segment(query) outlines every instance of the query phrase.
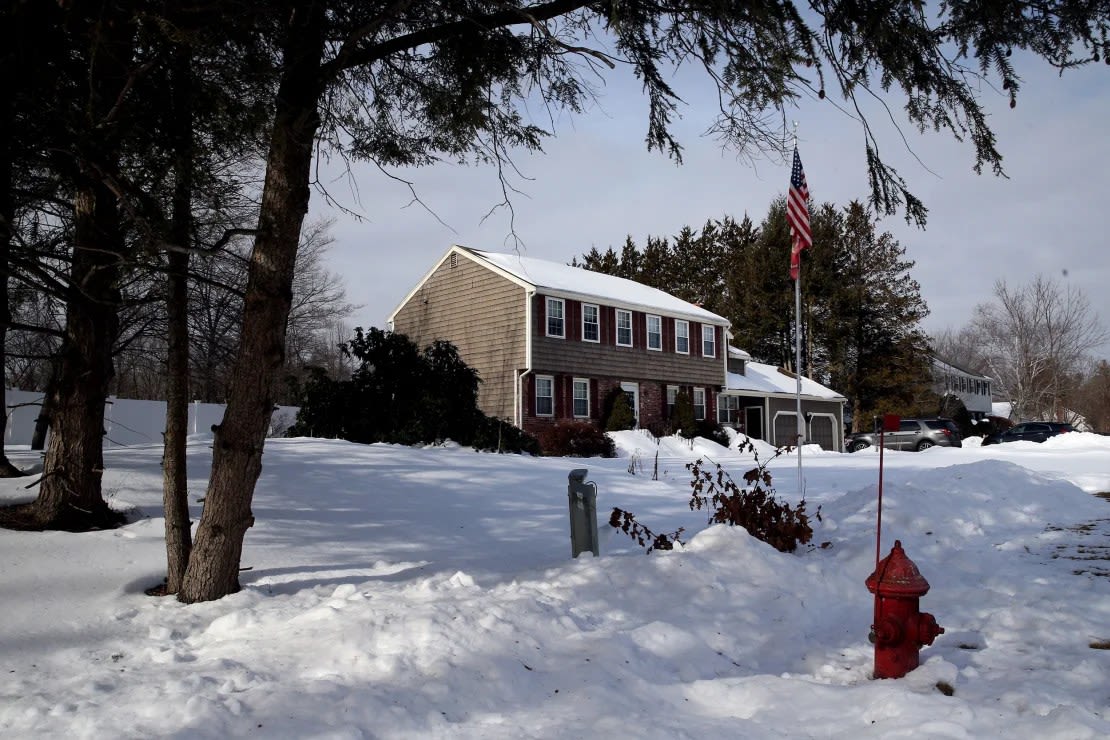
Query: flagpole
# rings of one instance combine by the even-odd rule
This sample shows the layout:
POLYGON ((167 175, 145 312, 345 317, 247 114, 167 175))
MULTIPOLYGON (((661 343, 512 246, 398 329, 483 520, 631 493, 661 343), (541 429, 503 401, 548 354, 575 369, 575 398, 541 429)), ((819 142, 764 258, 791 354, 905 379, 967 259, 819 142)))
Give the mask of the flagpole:
MULTIPOLYGON (((801 274, 801 266, 799 261, 797 279, 794 280, 795 294, 795 360, 796 394, 797 436, 798 485, 799 499, 804 499, 802 448, 804 437, 804 418, 802 414, 801 389, 801 294, 800 290, 801 274)), ((794 151, 797 152, 798 141, 796 133, 798 123, 794 121, 794 151)))
POLYGON ((795 120, 794 148, 790 184, 786 200, 786 218, 790 228, 792 245, 790 276, 794 282, 795 294, 795 361, 796 399, 798 474, 799 497, 804 499, 804 475, 802 457, 802 446, 806 438, 804 417, 802 413, 801 390, 802 383, 801 338, 802 331, 800 278, 801 274, 801 252, 812 246, 813 239, 808 206, 809 192, 801 161, 798 153, 797 124, 795 120))
POLYGON ((801 388, 802 384, 801 361, 801 306, 800 289, 801 273, 799 265, 798 278, 794 281, 795 287, 795 361, 796 389, 797 437, 798 474, 799 498, 804 498, 802 451, 803 441, 805 437, 804 420, 802 413, 801 388))

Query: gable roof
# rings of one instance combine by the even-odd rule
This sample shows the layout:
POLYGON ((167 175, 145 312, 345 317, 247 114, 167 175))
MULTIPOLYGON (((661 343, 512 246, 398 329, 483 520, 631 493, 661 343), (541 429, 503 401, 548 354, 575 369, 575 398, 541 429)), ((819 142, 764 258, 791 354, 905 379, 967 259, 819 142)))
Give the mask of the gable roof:
MULTIPOLYGON (((797 382, 795 378, 787 375, 774 366, 751 361, 748 353, 730 345, 729 356, 745 359, 745 374, 727 373, 726 390, 768 396, 795 396, 797 391, 797 382)), ((806 398, 836 401, 846 401, 845 397, 813 380, 802 377, 801 395, 806 398)))
POLYGON ((546 260, 507 253, 490 252, 455 245, 447 253, 456 252, 490 268, 523 285, 548 295, 600 303, 611 306, 679 317, 694 321, 728 327, 728 320, 703 308, 682 300, 664 291, 622 278, 546 260))

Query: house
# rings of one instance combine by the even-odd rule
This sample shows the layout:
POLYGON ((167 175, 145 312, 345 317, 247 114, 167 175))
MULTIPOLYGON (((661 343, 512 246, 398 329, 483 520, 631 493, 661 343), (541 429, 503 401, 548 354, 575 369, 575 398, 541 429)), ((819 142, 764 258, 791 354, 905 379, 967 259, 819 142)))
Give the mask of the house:
POLYGON ((958 398, 970 414, 972 419, 981 419, 992 414, 992 379, 988 376, 971 372, 958 367, 933 355, 932 359, 933 391, 940 397, 948 396, 958 398))
POLYGON ((628 280, 540 259, 453 246, 435 263, 389 317, 389 329, 406 335, 421 347, 439 339, 453 342, 463 360, 480 374, 479 406, 486 414, 508 420, 534 435, 560 420, 600 421, 605 398, 617 388, 626 394, 639 427, 662 427, 681 388, 690 390, 697 419, 715 419, 717 396, 725 387, 729 322, 724 318, 656 289, 628 280))
MULTIPOLYGON (((730 346, 728 350, 726 387, 718 399, 718 422, 731 426, 753 438, 762 439, 776 446, 795 444, 798 431, 798 389, 797 376, 783 369, 754 361, 746 351, 730 346)), ((843 447, 845 397, 810 379, 802 377, 800 397, 806 443, 819 444, 823 449, 841 451, 843 447)))

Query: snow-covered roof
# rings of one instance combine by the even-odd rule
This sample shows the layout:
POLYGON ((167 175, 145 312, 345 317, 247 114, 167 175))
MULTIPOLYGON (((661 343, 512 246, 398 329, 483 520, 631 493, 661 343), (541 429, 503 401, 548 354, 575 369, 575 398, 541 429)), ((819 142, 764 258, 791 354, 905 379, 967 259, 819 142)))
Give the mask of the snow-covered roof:
POLYGON ((453 247, 457 250, 495 267, 517 280, 553 296, 597 301, 609 305, 687 318, 699 322, 728 326, 728 320, 718 315, 663 291, 626 279, 546 260, 513 254, 492 252, 464 247, 453 247))
MULTIPOLYGON (((728 391, 736 391, 768 395, 785 395, 794 396, 798 390, 796 378, 785 374, 775 366, 751 361, 745 361, 745 374, 727 373, 726 387, 728 391)), ((825 400, 844 401, 845 397, 815 381, 802 377, 801 396, 825 400)), ((731 356, 748 355, 742 350, 737 350, 737 354, 733 354, 733 347, 728 349, 731 356)))
POLYGON ((940 358, 933 354, 932 359, 934 367, 949 374, 961 374, 971 378, 987 380, 993 380, 990 376, 985 375, 969 371, 940 358))

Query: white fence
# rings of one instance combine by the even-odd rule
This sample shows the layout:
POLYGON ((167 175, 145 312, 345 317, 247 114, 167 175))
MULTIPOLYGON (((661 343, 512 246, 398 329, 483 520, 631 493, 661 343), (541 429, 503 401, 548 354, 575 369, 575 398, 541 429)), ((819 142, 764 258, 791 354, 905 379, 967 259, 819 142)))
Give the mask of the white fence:
MULTIPOLYGON (((162 444, 166 418, 166 402, 112 398, 108 400, 105 409, 105 448, 155 444, 162 444)), ((16 390, 5 390, 7 421, 5 446, 30 445, 36 420, 40 412, 43 394, 16 390)), ((194 402, 189 407, 188 429, 190 433, 210 432, 212 426, 222 421, 226 405, 194 402)), ((293 424, 299 407, 281 406, 274 411, 271 419, 270 436, 281 434, 293 424)))

